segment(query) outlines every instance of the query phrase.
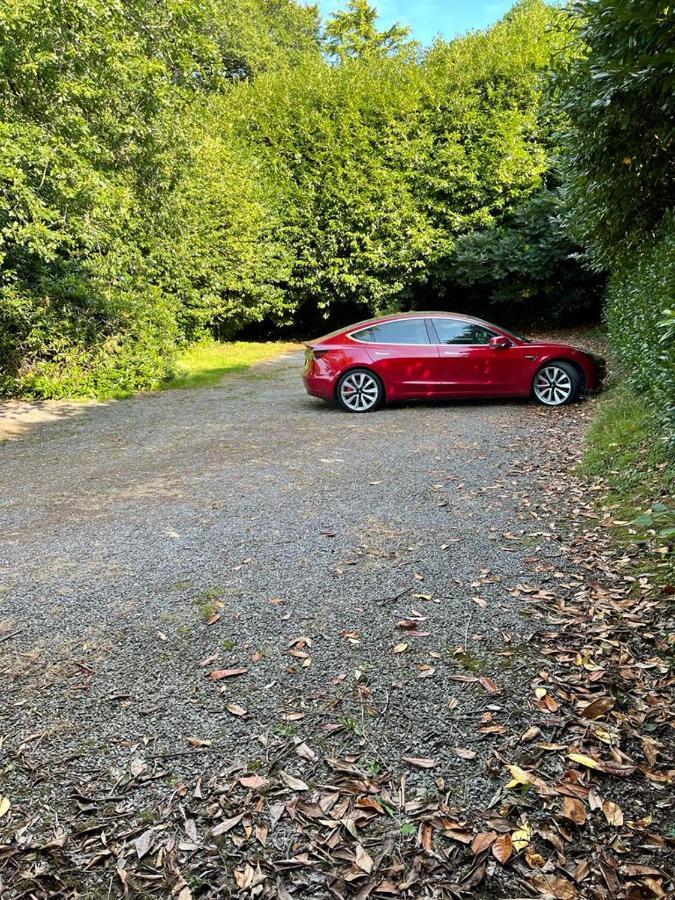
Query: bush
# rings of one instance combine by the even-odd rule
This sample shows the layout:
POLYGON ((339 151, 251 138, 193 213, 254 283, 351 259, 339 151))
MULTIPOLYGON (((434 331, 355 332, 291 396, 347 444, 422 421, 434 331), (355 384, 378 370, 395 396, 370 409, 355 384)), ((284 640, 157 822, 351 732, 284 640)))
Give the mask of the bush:
POLYGON ((619 364, 629 386, 649 404, 654 416, 663 424, 667 438, 675 444, 675 330, 672 326, 672 313, 670 306, 675 296, 675 217, 671 216, 666 222, 659 240, 651 247, 646 249, 634 259, 618 268, 611 277, 608 291, 606 314, 610 340, 615 349, 619 364))
POLYGON ((605 279, 585 266, 582 249, 572 242, 562 225, 560 217, 560 198, 556 191, 544 188, 537 192, 502 223, 488 229, 472 231, 458 238, 448 266, 448 280, 444 292, 453 298, 453 308, 489 317, 499 317, 513 325, 527 326, 576 323, 583 318, 594 319, 599 313, 605 279))

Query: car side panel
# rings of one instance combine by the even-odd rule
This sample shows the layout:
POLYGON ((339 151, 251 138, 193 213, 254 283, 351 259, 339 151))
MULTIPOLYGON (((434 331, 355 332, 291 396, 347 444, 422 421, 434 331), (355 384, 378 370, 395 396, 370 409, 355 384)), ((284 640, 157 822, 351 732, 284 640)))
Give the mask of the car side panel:
POLYGON ((426 344, 405 345, 380 343, 376 344, 364 344, 370 361, 370 366, 384 382, 387 399, 396 400, 419 398, 430 398, 438 395, 438 375, 437 371, 438 349, 435 345, 426 344))
POLYGON ((525 396, 529 394, 531 380, 528 375, 530 369, 521 345, 514 345, 501 349, 495 349, 486 345, 439 345, 440 393, 447 397, 493 396, 525 396))

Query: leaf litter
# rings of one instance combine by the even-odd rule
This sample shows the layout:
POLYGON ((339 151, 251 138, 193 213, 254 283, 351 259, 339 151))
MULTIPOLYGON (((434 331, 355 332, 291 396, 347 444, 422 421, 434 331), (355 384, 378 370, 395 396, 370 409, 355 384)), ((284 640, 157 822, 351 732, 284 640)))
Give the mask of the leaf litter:
MULTIPOLYGON (((534 512, 540 551, 529 556, 527 576, 508 592, 540 626, 536 638, 529 644, 531 693, 514 699, 520 714, 510 727, 494 720, 511 689, 510 678, 453 673, 453 682, 482 690, 490 707, 463 734, 447 734, 441 758, 420 755, 416 747, 402 755, 397 770, 374 764, 362 745, 350 749, 346 725, 326 720, 318 736, 308 723, 301 737, 267 739, 266 763, 247 766, 223 767, 209 738, 186 736, 187 752, 205 755, 204 771, 191 782, 174 780, 169 761, 145 760, 142 747, 132 749, 125 773, 81 790, 70 784, 70 812, 47 837, 36 817, 26 819, 9 796, 0 795, 0 891, 3 897, 79 897, 85 873, 99 895, 195 898, 401 897, 405 898, 526 897, 645 900, 673 896, 673 674, 668 662, 673 647, 670 626, 673 586, 636 573, 635 560, 612 543, 609 516, 569 472, 577 451, 569 449, 569 421, 548 427, 547 440, 559 448, 548 468, 529 472, 543 493, 534 512), (492 799, 483 809, 462 803, 460 797, 443 793, 442 758, 452 754, 464 766, 477 766, 494 784, 492 799), (417 769, 436 778, 438 793, 410 790, 417 769), (143 817, 138 815, 137 792, 145 787, 155 799, 143 817), (567 517, 569 536, 564 539, 546 522, 567 517), (476 739, 499 738, 501 743, 467 748, 473 730, 476 739), (341 740, 341 752, 326 751, 325 737, 341 740), (537 577, 553 571, 557 584, 542 587, 537 577)), ((419 627, 430 619, 414 610, 391 626, 408 637, 430 635, 419 627)), ((313 639, 303 636, 292 640, 286 651, 302 668, 312 663, 313 639)), ((210 681, 238 680, 248 668, 213 670, 210 681)), ((370 703, 370 688, 362 672, 354 685, 362 704, 370 703)), ((304 725, 305 711, 287 708, 282 721, 304 725)), ((225 707, 236 718, 251 715, 245 707, 231 701, 225 707)), ((342 636, 350 644, 363 640, 357 632, 345 631, 342 636)), ((394 654, 405 654, 407 643, 394 644, 394 654)))

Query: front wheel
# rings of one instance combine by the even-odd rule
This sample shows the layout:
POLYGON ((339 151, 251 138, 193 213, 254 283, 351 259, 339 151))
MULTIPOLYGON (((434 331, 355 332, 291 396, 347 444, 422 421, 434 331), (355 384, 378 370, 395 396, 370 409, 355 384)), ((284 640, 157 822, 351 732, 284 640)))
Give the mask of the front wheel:
POLYGON ((380 379, 367 369, 354 369, 343 375, 338 384, 337 391, 337 401, 341 408, 349 412, 363 413, 377 409, 384 399, 384 390, 380 379))
POLYGON ((562 362, 555 362, 543 366, 536 374, 533 385, 533 392, 537 401, 546 406, 561 406, 571 403, 579 394, 581 387, 581 379, 576 369, 568 363, 562 362))

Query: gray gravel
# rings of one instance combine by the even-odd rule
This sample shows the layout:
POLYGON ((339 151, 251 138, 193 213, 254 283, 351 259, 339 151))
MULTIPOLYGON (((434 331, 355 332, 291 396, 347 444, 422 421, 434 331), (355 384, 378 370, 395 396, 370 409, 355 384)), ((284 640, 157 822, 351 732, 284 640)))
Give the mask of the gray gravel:
MULTIPOLYGON (((299 353, 203 389, 174 391, 86 407, 78 417, 49 424, 0 449, 2 480, 0 552, 0 636, 0 668, 4 697, 0 726, 7 752, 21 751, 36 769, 43 802, 61 803, 65 778, 84 784, 102 771, 119 772, 133 755, 171 754, 176 775, 188 778, 202 766, 206 754, 187 747, 186 735, 211 740, 223 763, 247 762, 264 756, 265 743, 283 736, 302 738, 321 751, 340 753, 355 746, 378 766, 400 767, 402 755, 436 758, 440 765, 432 774, 418 773, 419 785, 441 774, 459 797, 482 803, 495 788, 481 766, 485 737, 476 732, 482 716, 493 711, 494 720, 515 729, 532 626, 507 590, 530 577, 525 563, 537 529, 533 474, 546 450, 546 426, 576 416, 578 407, 554 412, 521 402, 397 406, 363 416, 347 415, 305 395, 300 379, 299 353), (430 636, 408 636, 395 625, 415 610, 427 618, 418 628, 430 636), (207 680, 209 670, 245 666, 248 674, 216 683, 207 680), (490 675, 503 691, 495 695, 456 676, 490 675), (288 654, 290 641, 305 636, 310 666, 288 654), (333 722, 346 726, 336 738, 323 737, 320 726, 333 722), (480 750, 476 760, 459 759, 451 749, 458 746, 480 750), (243 720, 226 711, 228 701, 245 706, 251 715, 243 720), (283 716, 293 709, 306 717, 290 724, 283 716), (426 664, 435 668, 430 678, 419 678, 426 664), (409 645, 405 653, 392 652, 401 640, 409 645), (221 616, 212 626, 205 621, 213 611, 221 616)), ((8 765, 2 788, 27 814, 37 802, 35 779, 21 766, 8 765)), ((307 771, 303 760, 293 760, 293 771, 307 771)))

